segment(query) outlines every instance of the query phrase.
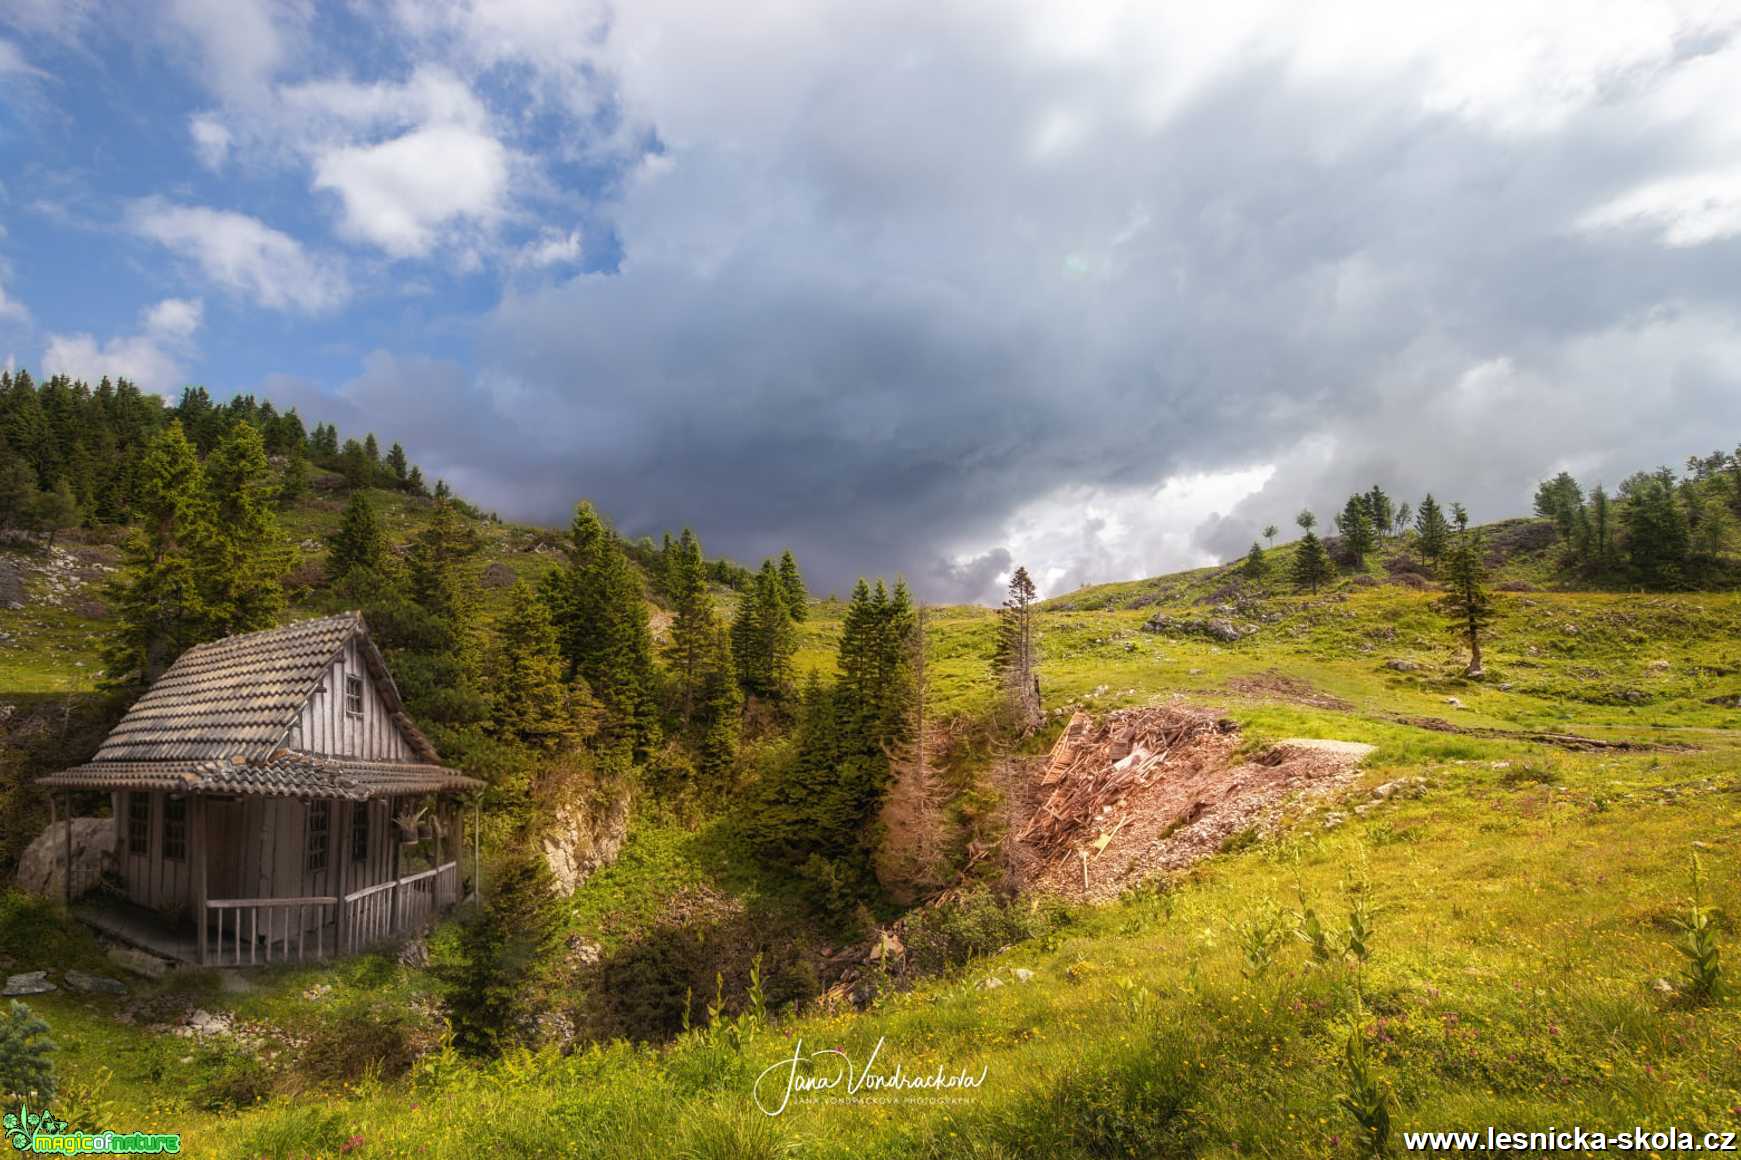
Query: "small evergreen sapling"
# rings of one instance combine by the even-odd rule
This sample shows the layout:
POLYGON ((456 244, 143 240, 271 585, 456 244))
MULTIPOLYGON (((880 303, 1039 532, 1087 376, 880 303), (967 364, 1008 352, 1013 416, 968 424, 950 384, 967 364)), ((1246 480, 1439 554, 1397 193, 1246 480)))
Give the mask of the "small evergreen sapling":
MULTIPOLYGON (((49 1035, 49 1028, 26 1004, 13 1000, 6 1015, 0 1018, 0 1095, 11 1099, 34 1098, 40 1101, 52 1100, 57 1090, 50 1055, 57 1047, 49 1035)), ((9 1121, 7 1127, 10 1132, 13 1126, 9 1121)))

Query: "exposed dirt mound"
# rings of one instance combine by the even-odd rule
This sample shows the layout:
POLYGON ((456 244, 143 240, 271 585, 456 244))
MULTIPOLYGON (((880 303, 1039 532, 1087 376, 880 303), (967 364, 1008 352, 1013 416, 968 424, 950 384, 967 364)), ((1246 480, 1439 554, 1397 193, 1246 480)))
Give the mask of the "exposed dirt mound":
POLYGON ((1351 702, 1318 689, 1307 682, 1273 670, 1254 676, 1233 678, 1226 683, 1227 690, 1240 695, 1269 700, 1282 700, 1318 708, 1343 711, 1350 710, 1354 707, 1351 702))
POLYGON ((1136 882, 1216 854, 1233 835, 1269 826, 1291 800, 1328 793, 1348 783, 1370 747, 1359 743, 1311 740, 1281 741, 1246 763, 1229 764, 1240 738, 1235 724, 1219 715, 1180 707, 1119 710, 1097 719, 1078 712, 1033 780, 1039 800, 1027 824, 1011 836, 1028 888, 1094 900, 1113 897, 1136 882))

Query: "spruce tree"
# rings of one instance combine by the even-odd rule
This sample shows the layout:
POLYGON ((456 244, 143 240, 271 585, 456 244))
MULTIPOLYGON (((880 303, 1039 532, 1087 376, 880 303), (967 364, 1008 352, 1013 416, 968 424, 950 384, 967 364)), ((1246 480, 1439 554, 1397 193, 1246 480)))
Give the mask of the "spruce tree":
POLYGON ((432 507, 430 522, 413 537, 407 554, 409 589, 412 599, 428 614, 446 623, 458 639, 469 641, 474 611, 473 585, 468 566, 480 548, 477 537, 450 502, 438 500, 432 507))
POLYGON ((347 439, 338 456, 338 469, 344 477, 349 488, 356 489, 370 486, 374 481, 375 466, 371 462, 363 445, 354 439, 347 439))
POLYGON ((735 766, 738 755, 742 697, 731 647, 731 633, 717 617, 712 621, 707 651, 703 655, 692 723, 698 770, 714 789, 728 788, 727 779, 735 766))
POLYGON ((1246 579, 1255 583, 1262 581, 1268 572, 1268 563, 1259 544, 1255 540, 1245 558, 1241 570, 1242 574, 1246 579))
MULTIPOLYGON (((0 1015, 0 1097, 17 1097, 27 1104, 34 1101, 39 1107, 55 1098, 57 1088, 51 1056, 57 1048, 47 1023, 36 1017, 26 1004, 15 999, 9 1002, 7 1013, 0 1015)), ((8 1112, 17 1110, 17 1105, 8 1101, 8 1112)))
POLYGON ((214 637, 271 628, 287 606, 282 581, 291 564, 291 551, 280 529, 276 512, 277 485, 259 431, 243 420, 234 424, 220 439, 204 466, 211 516, 208 534, 198 545, 204 600, 214 637))
POLYGON ((691 725, 704 676, 707 660, 716 649, 718 619, 705 578, 700 544, 690 529, 686 529, 662 551, 665 590, 675 612, 664 652, 671 675, 677 717, 686 731, 691 725))
POLYGON ((1481 639, 1493 616, 1491 596, 1488 591, 1484 557, 1485 549, 1480 533, 1469 530, 1466 514, 1458 504, 1454 509, 1457 517, 1457 529, 1446 556, 1443 574, 1446 591, 1438 606, 1451 620, 1450 631, 1465 642, 1470 652, 1470 660, 1465 672, 1466 677, 1478 678, 1483 675, 1481 639))
POLYGON ((426 494, 426 488, 420 468, 414 464, 409 467, 406 483, 406 489, 411 495, 422 496, 426 494))
POLYGON ((784 550, 778 565, 780 579, 789 614, 794 621, 801 622, 807 618, 809 597, 797 563, 791 549, 784 550))
POLYGON ((777 567, 772 560, 766 560, 756 576, 750 592, 741 598, 732 627, 732 647, 741 682, 746 692, 778 700, 789 696, 792 684, 792 656, 796 649, 796 632, 777 567))
POLYGON ((5 443, 0 442, 0 528, 19 531, 31 530, 37 506, 39 493, 36 472, 24 458, 11 452, 5 443))
POLYGON ((123 549, 123 568, 108 590, 116 613, 116 625, 105 653, 107 677, 118 685, 145 685, 155 680, 184 649, 201 641, 209 619, 198 578, 197 550, 211 536, 209 501, 203 469, 179 422, 171 421, 152 441, 140 465, 134 508, 138 523, 123 549))
POLYGON ((1664 467, 1658 472, 1629 479, 1628 497, 1620 515, 1626 532, 1626 549, 1635 577, 1648 588, 1674 588, 1684 583, 1690 561, 1691 545, 1689 522, 1677 495, 1673 471, 1664 467))
POLYGON ((1591 491, 1589 503, 1589 557, 1598 568, 1605 569, 1613 563, 1614 520, 1609 498, 1604 488, 1599 483, 1591 491))
POLYGON ((327 565, 327 576, 336 583, 353 571, 359 569, 377 573, 382 571, 387 553, 385 534, 372 504, 364 492, 358 491, 351 494, 337 530, 328 540, 330 553, 327 565))
POLYGON ((586 681, 609 717, 599 737, 603 744, 644 754, 653 736, 653 648, 643 586, 620 541, 590 503, 580 502, 571 525, 567 567, 550 581, 546 590, 556 621, 563 654, 572 672, 586 681))
POLYGON ((1544 481, 1539 485, 1534 500, 1534 507, 1537 515, 1552 518, 1562 538, 1569 539, 1575 530, 1578 511, 1583 508, 1583 492, 1574 478, 1568 472, 1562 471, 1551 480, 1544 481))
POLYGON ((46 545, 52 549, 58 531, 79 527, 82 522, 81 506, 68 481, 63 478, 52 488, 40 492, 35 499, 31 511, 34 530, 46 537, 46 545))
POLYGON ((495 638, 486 667, 493 708, 491 727, 497 734, 549 753, 572 747, 580 736, 573 690, 564 677, 564 664, 555 626, 546 603, 525 582, 516 582, 508 594, 509 607, 496 626, 495 638))
POLYGON ((400 443, 394 442, 386 456, 385 465, 393 481, 402 488, 407 484, 409 468, 407 457, 403 447, 400 443))
POLYGON ((1350 498, 1342 512, 1338 514, 1336 520, 1341 536, 1342 551, 1356 571, 1364 570, 1366 558, 1376 547, 1376 531, 1370 508, 1371 496, 1356 496, 1350 498))
POLYGON ((1378 484, 1374 484, 1364 497, 1364 506, 1375 537, 1381 537, 1388 533, 1395 518, 1395 510, 1393 502, 1378 484))
MULTIPOLYGON (((1325 546, 1308 524, 1301 524, 1306 529, 1304 536, 1296 543, 1289 577, 1296 588, 1309 589, 1314 595, 1321 584, 1329 579, 1333 571, 1333 566, 1325 546)), ((1309 512, 1301 516, 1310 516, 1309 512)))
POLYGON ((1449 542, 1450 528, 1439 505, 1429 492, 1424 496, 1416 513, 1415 524, 1419 549, 1422 557, 1436 565, 1446 551, 1449 542))
POLYGON ((1025 734, 1037 727, 1041 716, 1041 701, 1036 671, 1037 641, 1033 620, 1033 607, 1037 591, 1024 566, 1018 566, 1009 580, 1005 599, 999 610, 993 662, 993 670, 1001 685, 1006 706, 1018 730, 1025 734))

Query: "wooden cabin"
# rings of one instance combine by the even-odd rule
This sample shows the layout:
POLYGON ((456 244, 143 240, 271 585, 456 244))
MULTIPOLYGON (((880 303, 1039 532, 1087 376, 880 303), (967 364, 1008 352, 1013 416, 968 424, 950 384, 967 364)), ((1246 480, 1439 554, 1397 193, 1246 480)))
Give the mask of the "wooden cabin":
POLYGON ((48 788, 71 792, 97 790, 111 793, 119 896, 79 907, 80 915, 118 937, 191 961, 240 965, 347 953, 414 930, 460 899, 465 839, 461 799, 482 784, 443 767, 433 747, 406 715, 394 684, 360 614, 349 613, 216 641, 187 650, 139 699, 87 764, 39 779, 48 788))

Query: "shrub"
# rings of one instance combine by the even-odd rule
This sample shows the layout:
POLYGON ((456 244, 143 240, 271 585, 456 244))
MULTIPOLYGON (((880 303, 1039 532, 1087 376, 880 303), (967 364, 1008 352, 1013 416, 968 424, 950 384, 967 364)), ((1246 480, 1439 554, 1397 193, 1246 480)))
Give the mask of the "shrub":
POLYGON ((10 1097, 33 1097, 45 1101, 54 1098, 56 1087, 50 1055, 56 1048, 46 1023, 36 1017, 27 1004, 14 1000, 5 1016, 0 1018, 0 1093, 10 1097))
POLYGON ((954 901, 924 909, 907 918, 903 937, 911 966, 920 973, 937 973, 957 967, 976 957, 1039 935, 1056 922, 1051 912, 1011 904, 986 891, 977 891, 954 901))
POLYGON ((470 1055, 492 1054, 519 1037, 542 1008, 562 921, 549 868, 538 854, 518 844, 492 877, 494 889, 481 904, 463 908, 456 915, 457 928, 452 939, 436 940, 431 971, 440 984, 457 1048, 470 1055))
POLYGON ((367 1077, 393 1078, 405 1075, 420 1052, 425 1032, 413 1010, 366 996, 332 1005, 323 1005, 304 1038, 299 1055, 298 1072, 312 1081, 334 1085, 367 1077))

